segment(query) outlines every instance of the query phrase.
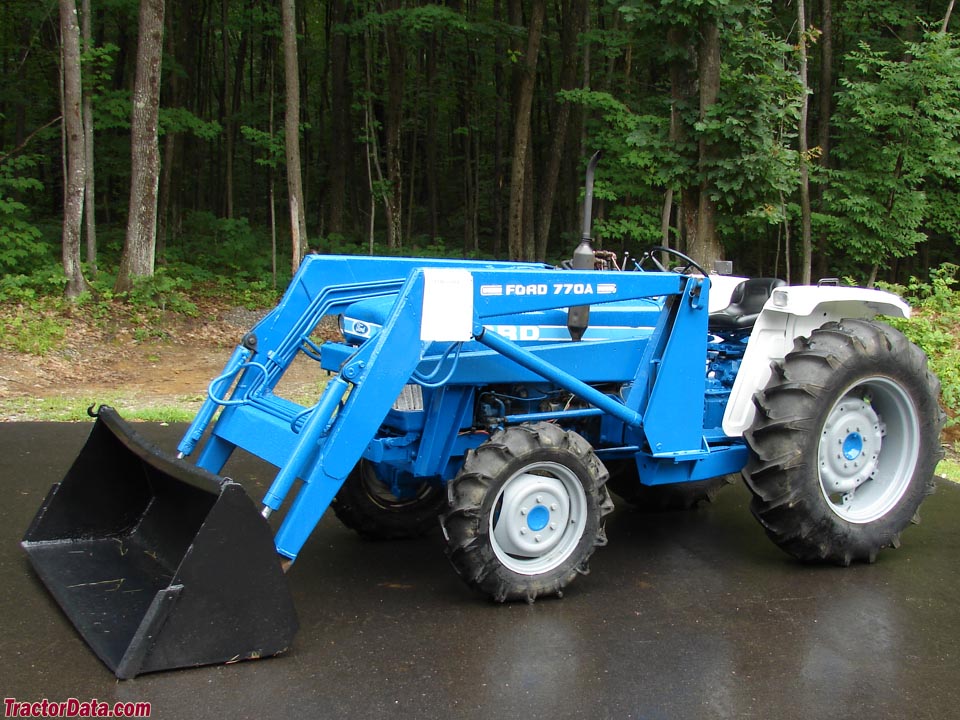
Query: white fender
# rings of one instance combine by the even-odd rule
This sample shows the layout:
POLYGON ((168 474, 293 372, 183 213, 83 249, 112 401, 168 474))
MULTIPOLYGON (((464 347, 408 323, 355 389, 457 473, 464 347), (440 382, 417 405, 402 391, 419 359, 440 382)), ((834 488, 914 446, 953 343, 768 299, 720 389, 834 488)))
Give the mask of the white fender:
POLYGON ((775 289, 766 303, 752 332, 724 414, 723 430, 729 437, 739 437, 752 425, 755 414, 754 393, 765 388, 772 374, 771 362, 782 360, 793 348, 795 338, 807 335, 827 322, 849 318, 870 319, 877 315, 909 317, 911 309, 902 299, 888 292, 860 288, 825 286, 789 286, 775 289))

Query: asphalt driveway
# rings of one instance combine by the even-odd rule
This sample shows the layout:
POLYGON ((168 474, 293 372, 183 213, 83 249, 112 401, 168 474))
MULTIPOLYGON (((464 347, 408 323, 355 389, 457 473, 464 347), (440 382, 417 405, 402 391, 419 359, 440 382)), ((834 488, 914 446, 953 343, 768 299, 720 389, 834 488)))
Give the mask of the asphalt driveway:
MULTIPOLYGON (((563 599, 496 606, 470 591, 447 565, 439 532, 417 541, 378 543, 364 541, 326 516, 288 576, 302 625, 289 654, 273 659, 147 675, 122 683, 90 652, 36 577, 18 543, 51 484, 61 478, 91 427, 76 424, 0 423, 0 474, 4 494, 0 507, 0 692, 19 701, 59 700, 150 701, 154 718, 183 718, 670 718, 951 718, 960 713, 960 486, 944 482, 922 508, 923 522, 904 533, 902 548, 882 552, 876 565, 845 568, 800 566, 772 545, 749 513, 747 492, 741 485, 724 491, 712 506, 687 513, 641 514, 619 508, 607 521, 609 544, 594 555, 591 574, 574 582, 563 599)), ((227 471, 258 498, 273 477, 270 467, 249 458, 230 461, 227 471)), ((140 431, 171 449, 184 428, 144 425, 140 431)))

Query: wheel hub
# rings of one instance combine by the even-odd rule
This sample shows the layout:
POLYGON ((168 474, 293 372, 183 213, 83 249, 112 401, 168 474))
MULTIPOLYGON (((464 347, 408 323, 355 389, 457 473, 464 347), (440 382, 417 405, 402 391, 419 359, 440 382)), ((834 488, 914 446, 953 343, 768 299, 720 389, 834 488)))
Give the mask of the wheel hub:
POLYGON ((861 455, 864 446, 863 437, 859 432, 851 432, 843 442, 842 449, 844 457, 849 461, 855 461, 861 455))
POLYGON ((538 504, 527 514, 527 524, 530 530, 534 532, 538 532, 542 530, 549 524, 550 518, 550 512, 544 505, 538 504))
POLYGON ((853 491, 876 474, 885 428, 877 413, 866 399, 847 396, 832 411, 823 428, 819 450, 819 465, 821 481, 825 490, 831 494, 845 494, 853 491))
POLYGON ((548 461, 532 463, 523 468, 508 479, 499 493, 490 517, 491 545, 499 561, 511 571, 525 575, 535 575, 548 572, 560 565, 575 551, 586 528, 587 501, 583 486, 576 473, 565 465, 548 461))
POLYGON ((555 547, 561 540, 567 525, 571 521, 568 497, 562 482, 555 478, 525 473, 514 478, 504 491, 499 515, 494 530, 494 535, 501 548, 510 555, 532 558, 543 556, 555 547))

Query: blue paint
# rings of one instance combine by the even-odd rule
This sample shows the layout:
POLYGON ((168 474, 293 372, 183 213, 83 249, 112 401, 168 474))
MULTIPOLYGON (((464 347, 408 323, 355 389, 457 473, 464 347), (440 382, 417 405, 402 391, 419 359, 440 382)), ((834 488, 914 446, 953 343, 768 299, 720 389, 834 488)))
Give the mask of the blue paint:
POLYGON ((848 461, 852 461, 856 459, 862 454, 864 443, 861 434, 857 432, 851 432, 845 439, 842 445, 842 451, 844 456, 848 461))
MULTIPOLYGON (((377 477, 393 480, 385 488, 402 498, 426 481, 444 485, 463 464, 465 455, 501 428, 520 422, 550 421, 581 433, 601 456, 636 457, 642 483, 687 482, 741 470, 747 455, 741 439, 724 437, 718 425, 742 354, 708 348, 706 283, 697 278, 670 273, 560 270, 541 264, 317 255, 305 259, 277 307, 256 325, 213 383, 206 402, 179 447, 188 456, 205 431, 210 437, 197 465, 218 474, 236 447, 242 448, 280 468, 262 502, 273 511, 290 505, 275 539, 276 551, 293 560, 361 457, 376 465, 377 477), (427 268, 468 269, 473 285, 473 337, 443 363, 445 344, 420 341, 427 268), (313 407, 304 407, 272 393, 300 352, 334 375, 313 407), (591 325, 582 342, 571 342, 563 322, 568 306, 591 305, 591 325), (321 319, 341 315, 345 339, 317 345, 311 338, 321 319), (423 404, 392 406, 409 384, 419 384, 423 404), (433 385, 419 382, 442 364, 433 385), (704 398, 710 396, 707 428, 704 398)), ((550 524, 550 509, 537 503, 525 518, 530 531, 539 532, 550 524)), ((862 437, 849 436, 843 450, 851 460, 863 452, 862 437)))
POLYGON ((550 518, 550 512, 544 505, 537 505, 528 513, 527 520, 528 527, 534 532, 538 532, 546 527, 550 518))

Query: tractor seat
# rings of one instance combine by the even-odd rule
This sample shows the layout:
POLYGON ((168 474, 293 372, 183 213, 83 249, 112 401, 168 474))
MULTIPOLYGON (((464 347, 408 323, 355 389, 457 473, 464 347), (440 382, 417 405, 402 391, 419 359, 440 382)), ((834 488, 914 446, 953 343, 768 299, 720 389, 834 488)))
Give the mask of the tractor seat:
POLYGON ((708 330, 719 333, 732 331, 739 332, 748 331, 753 327, 764 305, 771 295, 773 290, 786 284, 783 280, 776 278, 752 278, 742 282, 736 287, 731 295, 730 304, 726 307, 709 315, 708 330))

